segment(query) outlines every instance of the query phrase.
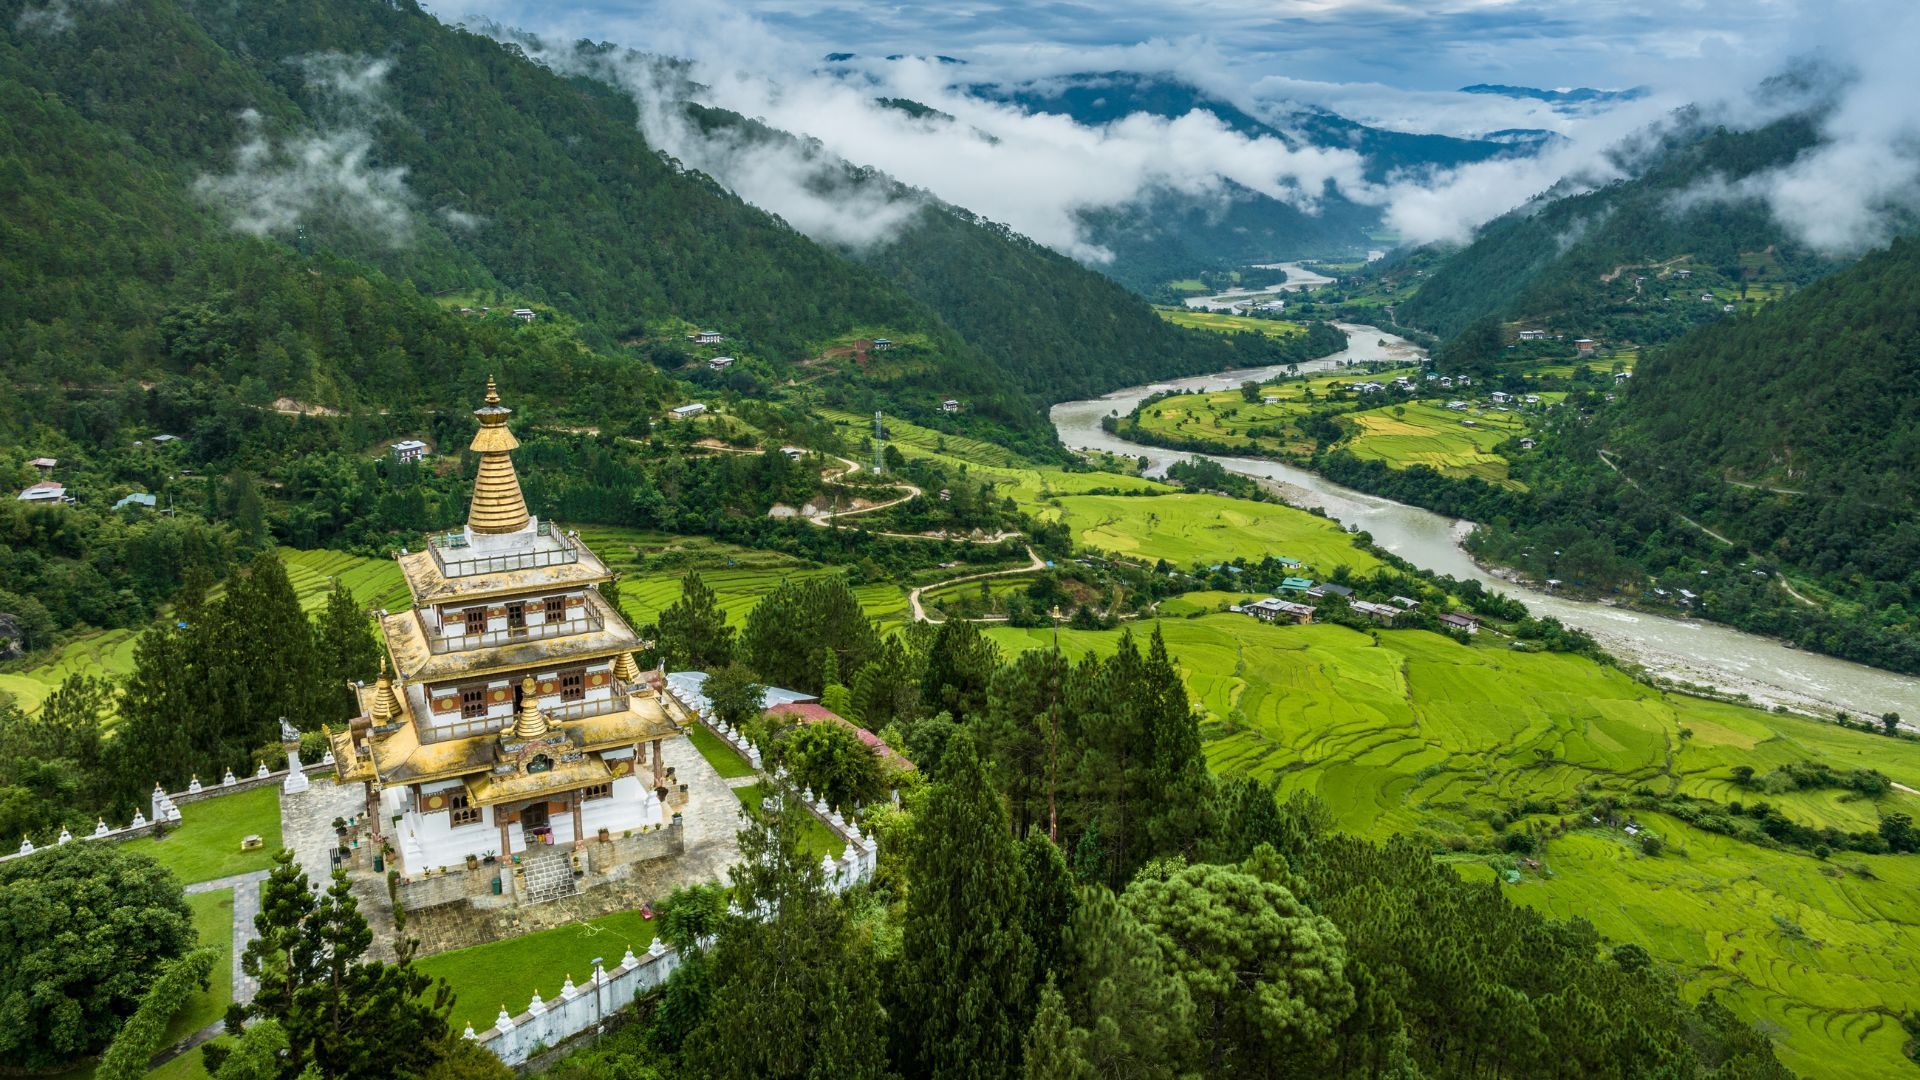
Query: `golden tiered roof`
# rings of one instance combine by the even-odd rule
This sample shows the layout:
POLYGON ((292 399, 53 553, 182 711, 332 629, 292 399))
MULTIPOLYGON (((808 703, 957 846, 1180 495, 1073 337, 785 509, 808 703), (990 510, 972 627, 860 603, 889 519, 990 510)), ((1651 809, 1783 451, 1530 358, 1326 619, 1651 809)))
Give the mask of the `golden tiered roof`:
POLYGON ((502 406, 493 378, 489 375, 485 404, 474 412, 482 424, 469 449, 481 454, 468 521, 469 528, 477 534, 505 534, 518 532, 528 526, 530 518, 510 454, 520 445, 505 424, 512 411, 502 406))

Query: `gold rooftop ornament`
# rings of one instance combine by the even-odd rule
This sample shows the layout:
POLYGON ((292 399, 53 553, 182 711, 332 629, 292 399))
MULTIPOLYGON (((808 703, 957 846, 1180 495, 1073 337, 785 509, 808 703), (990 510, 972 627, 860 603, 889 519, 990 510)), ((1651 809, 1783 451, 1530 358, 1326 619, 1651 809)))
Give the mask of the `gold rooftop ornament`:
POLYGON ((502 406, 493 378, 489 375, 484 405, 474 412, 481 425, 469 449, 481 455, 468 522, 469 529, 476 534, 508 534, 521 531, 529 525, 530 518, 510 454, 520 445, 506 425, 512 410, 502 406))

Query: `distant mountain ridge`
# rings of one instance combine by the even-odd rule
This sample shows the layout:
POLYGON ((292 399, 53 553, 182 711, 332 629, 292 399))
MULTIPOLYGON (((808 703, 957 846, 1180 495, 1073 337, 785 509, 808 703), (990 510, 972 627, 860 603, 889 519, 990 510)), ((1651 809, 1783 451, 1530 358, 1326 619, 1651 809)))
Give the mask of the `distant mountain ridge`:
POLYGON ((1650 91, 1645 85, 1618 90, 1611 90, 1582 87, 1567 89, 1544 89, 1503 84, 1477 83, 1459 88, 1458 92, 1537 100, 1557 105, 1578 105, 1601 104, 1635 100, 1645 97, 1650 91))

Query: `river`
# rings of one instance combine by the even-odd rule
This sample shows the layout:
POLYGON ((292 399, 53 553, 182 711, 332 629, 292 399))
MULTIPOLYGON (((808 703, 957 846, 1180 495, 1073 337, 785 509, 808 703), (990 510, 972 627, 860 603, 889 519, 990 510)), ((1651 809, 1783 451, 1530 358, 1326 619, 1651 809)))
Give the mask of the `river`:
MULTIPOLYGON (((1876 716, 1891 709, 1910 719, 1920 716, 1920 682, 1901 675, 1794 648, 1778 641, 1707 622, 1664 617, 1547 593, 1506 580, 1478 566, 1460 545, 1472 524, 1335 484, 1309 471, 1265 459, 1187 453, 1134 444, 1102 430, 1100 420, 1107 415, 1125 415, 1146 396, 1169 390, 1222 390, 1285 373, 1285 366, 1235 371, 1133 387, 1093 399, 1054 405, 1050 416, 1065 446, 1146 458, 1156 476, 1173 462, 1196 456, 1208 457, 1234 472, 1273 482, 1289 503, 1318 508, 1343 523, 1369 532, 1377 545, 1423 568, 1462 579, 1474 579, 1522 600, 1536 616, 1549 616, 1590 633, 1612 652, 1664 677, 1747 695, 1760 704, 1781 704, 1822 713, 1842 708, 1857 716, 1876 716)), ((1407 360, 1423 355, 1412 343, 1369 326, 1338 324, 1349 333, 1349 348, 1329 357, 1298 365, 1300 371, 1327 370, 1346 360, 1407 360)))

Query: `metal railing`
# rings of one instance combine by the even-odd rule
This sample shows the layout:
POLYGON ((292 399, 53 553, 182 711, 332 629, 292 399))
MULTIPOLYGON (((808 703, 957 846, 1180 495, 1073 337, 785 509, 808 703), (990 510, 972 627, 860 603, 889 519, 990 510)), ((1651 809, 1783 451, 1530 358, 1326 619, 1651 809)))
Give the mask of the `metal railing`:
POLYGON ((582 555, 578 542, 546 521, 537 526, 537 535, 557 540, 558 546, 489 556, 471 555, 462 558, 458 552, 470 550, 471 546, 463 533, 449 533, 433 537, 429 543, 429 549, 442 573, 449 578, 471 576, 478 574, 577 563, 582 555))
MULTIPOLYGON (((428 633, 429 650, 436 655, 554 638, 604 630, 606 620, 597 610, 590 606, 582 609, 582 617, 545 621, 539 624, 453 636, 445 636, 428 633)), ((460 626, 457 616, 448 623, 460 626)))

